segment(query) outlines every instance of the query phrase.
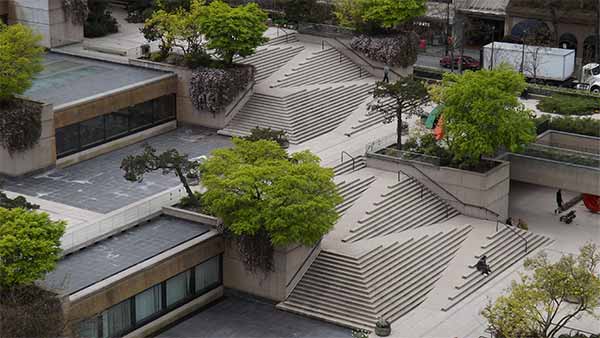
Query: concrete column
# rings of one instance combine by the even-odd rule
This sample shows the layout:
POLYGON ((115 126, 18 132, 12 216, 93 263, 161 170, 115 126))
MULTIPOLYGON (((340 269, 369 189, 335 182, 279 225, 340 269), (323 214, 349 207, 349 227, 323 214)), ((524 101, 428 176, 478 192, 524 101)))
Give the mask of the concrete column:
POLYGON ((58 47, 83 41, 83 26, 74 24, 66 18, 63 8, 63 0, 8 0, 8 23, 13 24, 20 23, 28 26, 43 36, 42 46, 49 48, 58 47))

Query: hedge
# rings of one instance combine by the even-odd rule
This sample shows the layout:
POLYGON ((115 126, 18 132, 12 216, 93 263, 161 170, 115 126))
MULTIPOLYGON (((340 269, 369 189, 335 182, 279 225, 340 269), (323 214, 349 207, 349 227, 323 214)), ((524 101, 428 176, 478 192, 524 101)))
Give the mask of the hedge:
POLYGON ((543 115, 534 119, 537 127, 537 133, 540 134, 547 130, 554 130, 589 136, 600 137, 600 120, 589 117, 584 118, 564 116, 557 116, 551 117, 548 115, 543 115))
POLYGON ((595 113, 595 111, 600 110, 600 98, 596 98, 584 96, 578 96, 559 94, 554 94, 553 96, 542 98, 537 105, 537 108, 548 113, 554 113, 564 115, 591 115, 595 113))

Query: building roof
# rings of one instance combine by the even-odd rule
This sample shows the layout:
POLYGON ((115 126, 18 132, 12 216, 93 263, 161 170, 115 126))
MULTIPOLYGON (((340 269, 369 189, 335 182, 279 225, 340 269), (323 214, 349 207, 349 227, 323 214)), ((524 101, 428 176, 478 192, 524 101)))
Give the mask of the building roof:
POLYGON ((133 266, 210 231, 210 226, 163 215, 119 234, 64 257, 58 263, 55 270, 47 274, 43 282, 44 286, 66 294, 71 294, 93 285, 133 266))
POLYGON ((106 62, 85 58, 71 56, 55 53, 46 53, 43 62, 44 70, 36 76, 30 89, 23 94, 36 101, 51 103, 55 106, 72 102, 146 81, 163 77, 169 73, 121 64, 106 62))

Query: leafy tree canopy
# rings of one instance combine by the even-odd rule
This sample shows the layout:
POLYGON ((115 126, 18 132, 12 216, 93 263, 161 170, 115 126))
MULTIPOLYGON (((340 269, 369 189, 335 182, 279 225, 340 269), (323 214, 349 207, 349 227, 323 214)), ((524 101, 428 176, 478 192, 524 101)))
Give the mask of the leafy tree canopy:
POLYGON ((19 208, 15 209, 8 209, 0 208, 0 288, 10 288, 32 283, 54 268, 60 253, 60 240, 65 230, 65 221, 51 221, 47 213, 40 213, 19 208))
POLYGON ((340 23, 345 26, 360 30, 369 29, 368 27, 390 29, 409 21, 413 18, 421 16, 425 14, 427 9, 425 0, 336 0, 336 9, 335 13, 340 23))
POLYGON ((494 155, 496 151, 503 147, 510 151, 518 151, 522 146, 535 140, 535 125, 528 110, 519 102, 518 97, 526 87, 524 76, 505 66, 492 70, 483 70, 476 72, 468 71, 461 75, 450 73, 444 74, 441 92, 436 94, 441 96, 441 100, 444 104, 444 127, 450 147, 456 158, 473 163, 478 163, 481 157, 494 155))
POLYGON ((598 308, 600 304, 600 279, 597 275, 597 269, 600 262, 600 252, 595 244, 588 244, 582 247, 578 256, 568 255, 561 257, 557 262, 551 262, 544 253, 525 261, 525 267, 533 274, 521 276, 521 282, 513 282, 508 294, 500 297, 494 303, 487 306, 482 313, 498 337, 538 337, 553 338, 573 318, 584 313, 598 318, 598 308))
POLYGON ((226 64, 231 64, 236 55, 243 57, 253 54, 258 46, 267 41, 262 35, 267 29, 266 21, 268 16, 257 4, 251 3, 233 8, 224 2, 218 0, 210 3, 206 8, 201 20, 202 29, 208 42, 206 47, 209 49, 214 49, 226 64))
POLYGON ((319 166, 319 158, 307 151, 289 155, 276 142, 264 140, 254 142, 241 139, 233 139, 234 148, 215 150, 210 158, 201 165, 201 180, 206 189, 202 200, 212 212, 223 220, 225 228, 238 236, 253 236, 263 230, 267 232, 273 246, 283 246, 294 243, 313 245, 332 228, 338 217, 335 206, 342 201, 337 192, 332 170, 319 166))
POLYGON ((14 95, 21 94, 27 90, 31 85, 32 78, 43 69, 41 62, 42 58, 43 48, 38 45, 42 38, 41 36, 32 32, 30 28, 20 24, 17 24, 8 26, 0 22, 0 63, 3 67, 0 67, 0 102, 10 100, 14 95))

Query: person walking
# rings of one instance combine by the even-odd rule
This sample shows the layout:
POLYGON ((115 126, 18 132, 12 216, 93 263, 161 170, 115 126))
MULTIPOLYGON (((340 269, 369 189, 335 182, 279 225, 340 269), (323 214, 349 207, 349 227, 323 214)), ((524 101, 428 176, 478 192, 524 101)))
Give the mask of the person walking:
POLYGON ((389 71, 390 69, 388 65, 386 63, 384 66, 384 73, 383 82, 388 83, 389 83, 389 71))
POLYGON ((557 209, 555 210, 555 214, 557 213, 561 213, 563 208, 563 203, 562 192, 560 188, 556 193, 556 197, 557 209))
POLYGON ((478 261, 475 266, 477 270, 478 271, 482 273, 482 275, 488 276, 491 272, 491 270, 488 264, 487 263, 487 258, 484 254, 478 261))
POLYGON ((508 217, 506 221, 506 224, 510 226, 513 226, 512 222, 512 218, 510 217, 508 217))

